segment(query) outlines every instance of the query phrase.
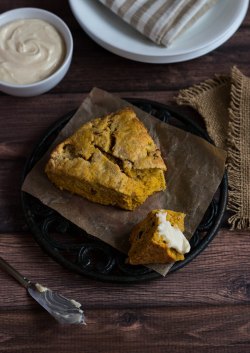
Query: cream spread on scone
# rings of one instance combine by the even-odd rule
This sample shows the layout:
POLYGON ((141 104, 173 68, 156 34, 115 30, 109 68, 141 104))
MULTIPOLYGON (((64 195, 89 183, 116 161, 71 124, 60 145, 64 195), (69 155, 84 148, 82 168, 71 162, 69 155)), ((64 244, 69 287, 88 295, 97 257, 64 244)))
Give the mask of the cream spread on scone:
POLYGON ((183 254, 188 253, 190 250, 190 245, 188 241, 184 235, 179 228, 172 226, 170 222, 166 220, 166 215, 168 214, 164 211, 161 211, 157 213, 158 220, 159 218, 158 231, 159 235, 162 236, 167 243, 169 248, 175 249, 178 253, 183 254))

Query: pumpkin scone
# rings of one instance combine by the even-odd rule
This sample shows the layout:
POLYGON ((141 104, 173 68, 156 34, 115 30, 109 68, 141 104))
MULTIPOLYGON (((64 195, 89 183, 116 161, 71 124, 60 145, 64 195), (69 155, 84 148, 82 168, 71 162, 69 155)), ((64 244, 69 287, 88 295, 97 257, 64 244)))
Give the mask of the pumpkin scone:
POLYGON ((57 187, 82 196, 94 202, 106 205, 114 205, 127 210, 133 210, 140 205, 151 195, 166 188, 164 173, 166 166, 156 145, 147 130, 131 108, 127 107, 119 111, 101 118, 97 118, 84 124, 71 136, 61 143, 54 149, 46 166, 45 171, 48 177, 57 187))
POLYGON ((184 222, 185 214, 180 212, 169 210, 159 209, 161 210, 154 210, 149 213, 144 220, 143 220, 134 227, 130 235, 130 242, 131 246, 128 253, 128 263, 135 265, 158 264, 164 264, 182 260, 184 259, 184 255, 190 251, 190 245, 183 233, 184 229, 184 222))

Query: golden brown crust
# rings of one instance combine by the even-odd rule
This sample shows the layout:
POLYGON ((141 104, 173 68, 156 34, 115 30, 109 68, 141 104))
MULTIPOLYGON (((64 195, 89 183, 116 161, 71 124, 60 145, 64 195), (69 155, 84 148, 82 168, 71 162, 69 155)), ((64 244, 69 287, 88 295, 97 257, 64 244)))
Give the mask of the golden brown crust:
POLYGON ((117 112, 88 122, 81 127, 71 136, 57 146, 52 153, 45 170, 50 180, 61 189, 65 189, 85 197, 92 201, 104 204, 110 204, 131 210, 143 203, 150 194, 165 189, 165 182, 164 173, 166 167, 159 150, 145 128, 131 108, 125 108, 117 112))
POLYGON ((168 247, 167 243, 164 240, 158 233, 159 218, 158 218, 156 213, 164 211, 166 212, 166 219, 170 222, 172 226, 179 228, 183 233, 184 229, 184 222, 185 214, 180 212, 176 212, 171 210, 153 210, 148 214, 146 218, 136 225, 133 229, 130 235, 130 242, 131 246, 128 253, 128 263, 135 265, 156 264, 163 264, 170 263, 176 261, 183 260, 184 256, 173 249, 168 247))

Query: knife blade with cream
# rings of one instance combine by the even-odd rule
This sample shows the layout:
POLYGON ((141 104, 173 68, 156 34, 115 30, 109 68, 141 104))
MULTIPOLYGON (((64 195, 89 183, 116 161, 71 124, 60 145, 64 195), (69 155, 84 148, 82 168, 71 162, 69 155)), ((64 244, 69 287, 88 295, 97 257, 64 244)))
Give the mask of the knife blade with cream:
POLYGON ((22 286, 26 288, 29 294, 46 310, 59 322, 63 324, 86 324, 84 314, 81 308, 81 304, 73 299, 69 299, 65 297, 38 283, 34 283, 24 277, 0 256, 0 267, 5 270, 9 274, 13 276, 22 286))

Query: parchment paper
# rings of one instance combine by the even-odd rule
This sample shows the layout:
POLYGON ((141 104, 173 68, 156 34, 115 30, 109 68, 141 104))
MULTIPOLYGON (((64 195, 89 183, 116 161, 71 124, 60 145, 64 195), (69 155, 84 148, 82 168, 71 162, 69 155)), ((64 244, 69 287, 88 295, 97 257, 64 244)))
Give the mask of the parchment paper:
MULTIPOLYGON (((84 123, 94 118, 102 116, 120 109, 125 106, 132 106, 128 102, 95 87, 83 102, 73 117, 60 133, 48 152, 34 167, 25 179, 22 189, 41 200, 45 204, 55 210, 88 233, 100 239, 121 251, 127 253, 129 246, 128 240, 132 227, 147 215, 151 210, 159 208, 170 209, 186 213, 185 226, 185 234, 188 239, 192 236, 203 217, 223 177, 225 166, 226 152, 210 144, 201 138, 177 128, 162 122, 137 108, 133 107, 139 117, 147 128, 150 134, 161 150, 162 156, 167 166, 166 178, 167 184, 166 191, 155 194, 148 198, 144 204, 134 211, 126 211, 115 207, 96 204, 76 195, 57 189, 49 180, 44 172, 44 168, 52 148, 71 134, 84 123)), ((171 265, 158 265, 150 267, 164 276, 167 273, 171 265)))

